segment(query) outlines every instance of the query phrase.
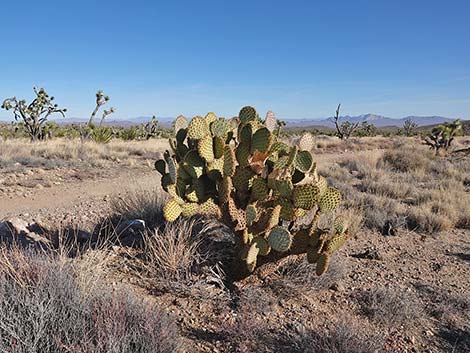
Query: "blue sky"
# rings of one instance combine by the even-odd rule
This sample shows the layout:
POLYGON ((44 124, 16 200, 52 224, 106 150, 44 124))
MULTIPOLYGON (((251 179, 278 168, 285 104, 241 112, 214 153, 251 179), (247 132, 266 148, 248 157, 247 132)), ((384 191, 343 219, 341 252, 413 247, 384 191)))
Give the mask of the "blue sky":
MULTIPOLYGON (((111 96, 111 104, 117 108, 116 118, 155 115, 159 116, 192 115, 213 111, 226 117, 235 115, 243 105, 254 105, 260 113, 272 108, 280 117, 322 118, 332 114, 338 102, 342 102, 344 114, 376 113, 392 117, 411 115, 440 115, 470 119, 470 1, 397 0, 343 1, 144 1, 140 0, 126 1, 23 1, 2 2, 0 24, 2 42, 0 53, 0 99, 12 96, 32 98, 32 85, 44 86, 56 99, 58 104, 69 108, 69 117, 88 117, 93 107, 94 93, 100 88, 111 96)), ((0 110, 0 117, 9 116, 0 110)))

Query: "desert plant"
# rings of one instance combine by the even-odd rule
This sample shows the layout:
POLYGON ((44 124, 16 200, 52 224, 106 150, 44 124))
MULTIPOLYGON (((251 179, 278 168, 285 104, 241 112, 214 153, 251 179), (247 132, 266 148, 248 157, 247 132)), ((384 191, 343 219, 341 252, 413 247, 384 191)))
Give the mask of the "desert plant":
POLYGON ((118 137, 126 141, 130 141, 135 140, 139 137, 140 132, 138 127, 132 126, 133 127, 126 128, 119 130, 118 131, 117 135, 119 136, 118 137))
POLYGON ((161 135, 161 131, 158 128, 158 121, 154 115, 151 120, 147 123, 146 124, 142 124, 141 128, 142 132, 141 134, 143 138, 147 140, 151 138, 159 137, 161 135))
POLYGON ((375 125, 366 121, 363 121, 360 125, 359 130, 358 128, 355 134, 356 136, 363 137, 367 136, 369 137, 377 135, 377 129, 375 125))
POLYGON ((410 118, 408 118, 404 121, 403 128, 399 130, 400 135, 402 133, 406 136, 411 136, 415 135, 417 127, 418 127, 417 123, 416 123, 410 118))
POLYGON ((99 255, 84 256, 83 263, 77 261, 73 262, 58 255, 15 249, 6 249, 2 247, 0 251, 0 352, 34 353, 75 352, 114 352, 129 353, 160 352, 165 353, 182 351, 182 341, 175 321, 159 306, 146 302, 127 287, 111 287, 103 277, 104 271, 100 270, 103 260, 99 255))
MULTIPOLYGON (((94 125, 94 119, 101 106, 105 105, 110 99, 109 95, 105 95, 103 91, 99 90, 98 90, 96 94, 96 105, 90 117, 88 124, 90 126, 94 125)), ((109 115, 115 112, 115 109, 116 108, 112 107, 108 110, 104 110, 100 121, 100 126, 103 123, 105 118, 109 115)))
POLYGON ((104 126, 95 126, 91 128, 91 132, 90 135, 92 140, 97 143, 104 144, 110 142, 113 136, 113 131, 111 128, 104 126))
POLYGON ((348 121, 345 121, 340 124, 340 118, 339 114, 340 112, 341 104, 339 104, 336 110, 335 116, 329 119, 335 124, 336 131, 336 135, 341 139, 347 139, 357 130, 359 126, 359 122, 355 123, 352 123, 348 121))
POLYGON ((233 229, 236 235, 236 244, 240 257, 234 269, 234 275, 244 277, 254 270, 256 266, 270 263, 275 267, 279 260, 290 255, 306 253, 308 261, 316 264, 316 271, 319 276, 327 270, 332 253, 344 244, 347 239, 347 226, 340 217, 335 220, 333 234, 317 225, 320 214, 331 212, 340 204, 341 196, 338 190, 328 186, 326 179, 318 175, 310 150, 313 146, 312 134, 303 135, 296 145, 291 146, 277 139, 273 132, 277 125, 261 120, 253 107, 243 107, 237 117, 227 120, 218 117, 213 113, 208 113, 205 117, 197 116, 190 121, 180 115, 174 123, 176 140, 170 139, 171 152, 165 151, 163 159, 157 160, 154 167, 162 174, 162 187, 172 196, 163 208, 165 220, 172 222, 181 215, 187 217, 199 214, 220 218, 225 224, 233 229))
POLYGON ((99 90, 96 94, 96 104, 94 109, 87 124, 80 127, 80 135, 82 139, 88 140, 90 139, 98 143, 108 143, 112 138, 114 134, 112 129, 107 127, 103 126, 104 121, 107 116, 115 112, 115 108, 113 106, 108 110, 103 110, 102 116, 100 122, 98 126, 96 126, 94 120, 97 113, 101 107, 107 103, 110 99, 109 95, 105 95, 103 91, 99 90))
POLYGON ((432 129, 430 135, 426 136, 424 142, 427 145, 432 149, 438 154, 442 149, 447 151, 451 145, 456 135, 460 132, 462 128, 462 124, 459 119, 451 123, 445 123, 436 127, 432 129))
POLYGON ((37 97, 30 103, 28 105, 25 99, 19 100, 15 97, 5 99, 1 107, 6 110, 12 110, 14 115, 15 121, 20 122, 32 141, 45 139, 48 135, 46 129, 46 124, 50 116, 55 113, 61 114, 64 118, 65 116, 66 108, 59 108, 57 104, 53 103, 54 97, 47 94, 43 87, 39 91, 36 86, 32 89, 37 97))

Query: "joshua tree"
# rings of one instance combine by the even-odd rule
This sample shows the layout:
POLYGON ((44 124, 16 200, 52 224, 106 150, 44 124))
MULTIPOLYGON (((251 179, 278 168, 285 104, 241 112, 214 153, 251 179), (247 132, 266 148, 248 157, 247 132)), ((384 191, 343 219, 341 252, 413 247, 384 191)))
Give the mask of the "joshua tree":
POLYGON ((437 155, 441 149, 448 150, 452 143, 456 135, 460 132, 462 128, 462 124, 459 119, 455 121, 451 123, 445 123, 436 127, 432 129, 431 134, 426 137, 424 143, 430 146, 430 148, 435 150, 437 155))
POLYGON ((147 123, 141 125, 142 137, 147 140, 151 138, 152 137, 157 137, 160 135, 160 131, 158 129, 158 121, 154 115, 151 120, 147 123))
POLYGON ((38 90, 36 86, 33 88, 36 98, 30 103, 28 105, 25 99, 19 100, 15 97, 5 99, 1 107, 4 109, 13 111, 14 117, 17 122, 22 122, 24 129, 33 141, 45 139, 47 135, 44 130, 48 119, 52 114, 57 113, 65 117, 66 108, 59 108, 58 105, 53 103, 54 97, 48 95, 43 88, 38 90))
POLYGON ((405 120, 402 131, 403 131, 404 135, 409 136, 413 136, 415 133, 418 126, 411 118, 409 118, 405 120))
MULTIPOLYGON (((94 125, 94 119, 101 106, 102 106, 107 103, 110 99, 109 95, 105 95, 103 91, 99 90, 96 94, 96 105, 90 117, 88 125, 90 126, 90 127, 94 125)), ((108 110, 104 110, 100 121, 100 127, 104 121, 105 117, 115 112, 115 109, 116 108, 112 107, 108 110)))
POLYGON ((339 120, 341 120, 339 116, 341 104, 339 104, 337 108, 335 116, 329 119, 331 121, 335 124, 336 131, 336 135, 341 139, 348 139, 359 126, 359 123, 352 123, 348 121, 346 121, 340 124, 339 120))

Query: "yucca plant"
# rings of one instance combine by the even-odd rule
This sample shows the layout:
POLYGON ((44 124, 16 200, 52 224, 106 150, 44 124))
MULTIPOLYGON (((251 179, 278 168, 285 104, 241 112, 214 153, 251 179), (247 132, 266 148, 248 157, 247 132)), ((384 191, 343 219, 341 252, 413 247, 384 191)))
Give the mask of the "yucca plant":
POLYGON ((155 168, 162 175, 161 184, 171 197, 164 207, 164 217, 169 223, 180 217, 189 217, 200 214, 219 218, 236 233, 236 251, 239 255, 234 271, 234 276, 241 278, 268 263, 276 263, 287 256, 305 254, 308 261, 316 264, 316 271, 319 276, 327 270, 332 254, 346 242, 348 235, 346 222, 340 217, 336 217, 330 230, 317 227, 320 215, 332 212, 338 207, 342 196, 338 190, 329 186, 325 178, 319 175, 311 151, 314 137, 310 134, 303 135, 295 146, 279 140, 278 122, 271 112, 262 120, 253 107, 243 107, 237 117, 228 120, 218 117, 213 113, 208 113, 205 117, 197 116, 189 121, 181 115, 174 123, 176 139, 170 139, 171 151, 165 151, 163 159, 156 161, 155 168))

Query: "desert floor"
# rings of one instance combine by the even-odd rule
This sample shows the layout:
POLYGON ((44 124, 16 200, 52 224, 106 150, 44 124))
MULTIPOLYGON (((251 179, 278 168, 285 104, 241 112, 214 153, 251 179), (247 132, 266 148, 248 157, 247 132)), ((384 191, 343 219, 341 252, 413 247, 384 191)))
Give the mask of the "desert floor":
MULTIPOLYGON (((42 255, 61 266, 70 259, 75 263, 91 264, 82 276, 99 273, 100 280, 114 291, 124 291, 168 313, 174 331, 161 329, 159 340, 170 344, 154 351, 226 352, 470 352, 470 159, 466 157, 435 157, 415 139, 367 138, 343 142, 336 139, 318 139, 313 151, 320 173, 343 192, 345 205, 341 212, 349 217, 353 234, 347 245, 335 254, 332 265, 325 275, 318 277, 304 259, 293 259, 265 278, 254 276, 241 282, 233 282, 226 275, 222 258, 207 260, 215 250, 209 245, 196 264, 186 244, 177 244, 170 250, 162 242, 152 243, 152 237, 183 236, 207 231, 207 237, 219 238, 222 231, 212 221, 187 220, 166 231, 158 230, 164 193, 160 186, 160 178, 153 165, 159 153, 168 148, 166 141, 125 142, 113 141, 107 145, 61 140, 32 144, 26 141, 2 141, 0 147, 0 220, 18 222, 27 226, 28 237, 63 244, 63 248, 78 246, 81 250, 42 255), (136 248, 126 232, 124 240, 114 231, 127 220, 142 219, 146 222, 143 248, 136 248), (75 234, 75 245, 65 244, 75 234), (98 239, 104 234, 109 236, 105 243, 98 239)), ((39 256, 15 254, 5 248, 0 258, 39 256)), ((462 138, 460 145, 467 146, 468 141, 462 138)))

